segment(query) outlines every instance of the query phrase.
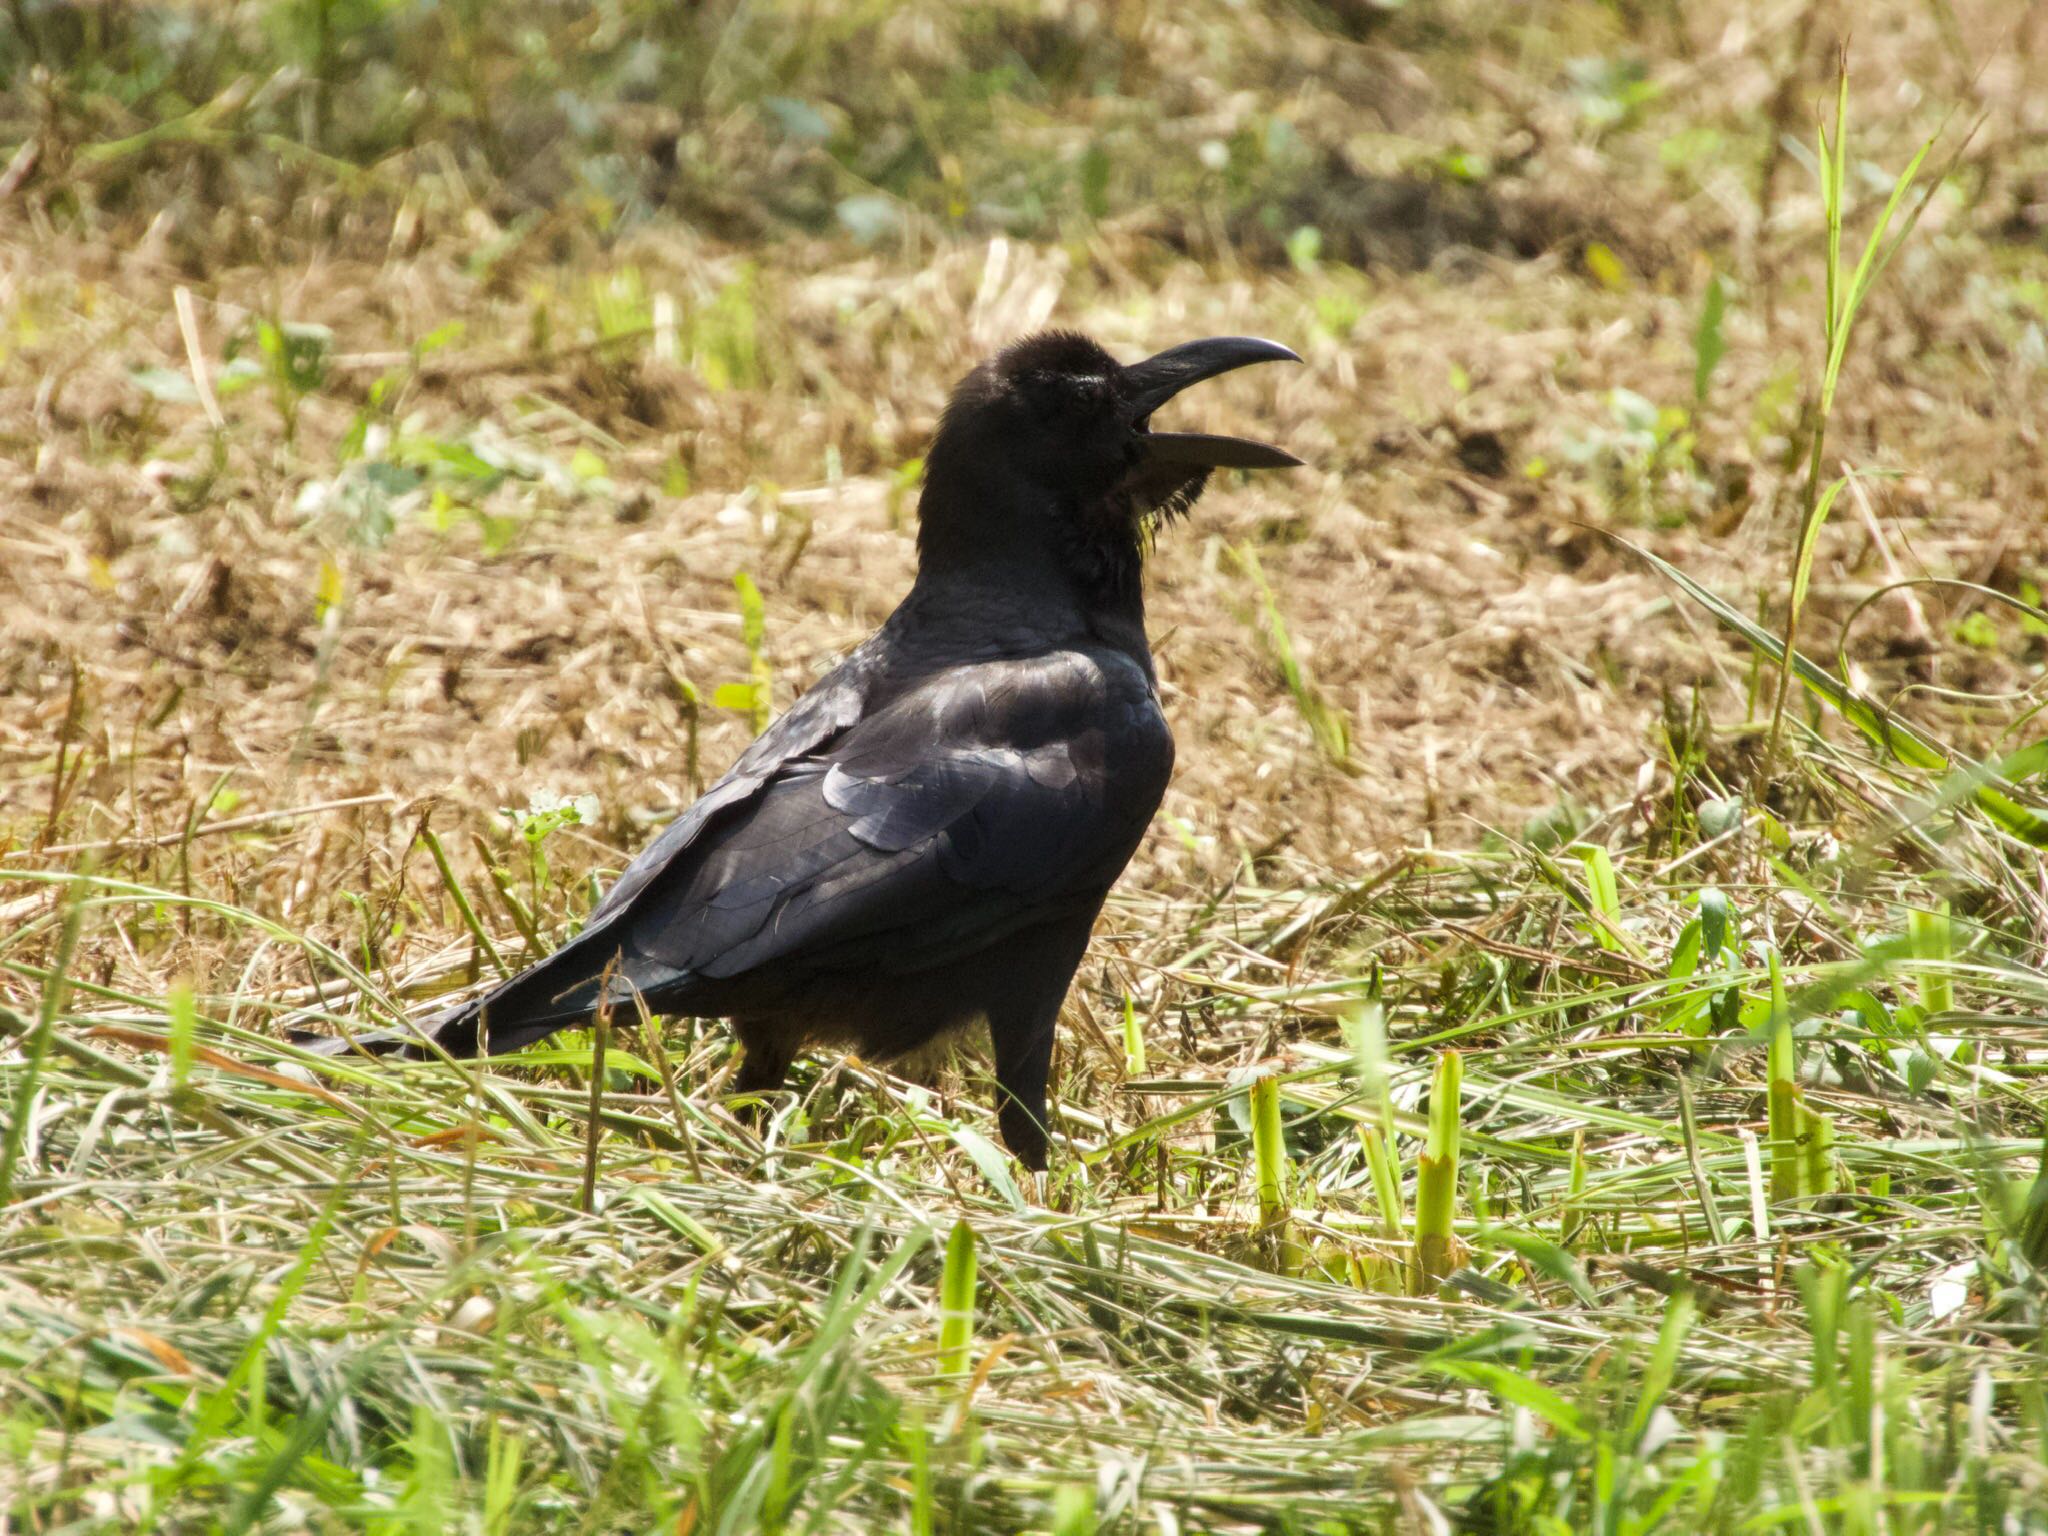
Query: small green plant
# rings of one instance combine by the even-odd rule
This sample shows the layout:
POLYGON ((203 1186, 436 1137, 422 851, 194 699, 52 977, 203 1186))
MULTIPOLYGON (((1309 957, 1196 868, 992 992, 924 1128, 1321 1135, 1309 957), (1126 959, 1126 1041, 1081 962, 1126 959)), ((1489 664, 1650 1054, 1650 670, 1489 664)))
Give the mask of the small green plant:
POLYGON ((1709 490, 1693 457, 1696 438, 1690 413, 1678 406, 1660 406, 1632 389, 1617 386, 1606 393, 1609 422, 1567 439, 1561 446, 1565 461, 1589 470, 1610 502, 1632 521, 1678 524, 1690 509, 1704 504, 1709 490))
POLYGON ((765 603, 757 585, 748 573, 740 572, 733 577, 741 608, 743 638, 749 657, 749 677, 747 681, 721 684, 714 691, 713 702, 716 707, 746 712, 756 734, 766 729, 772 718, 772 668, 766 653, 765 603))
POLYGON ((1715 1029, 1735 1028, 1740 1004, 1739 924, 1733 905, 1719 887, 1707 886, 1697 894, 1697 912, 1680 930, 1667 970, 1667 979, 1678 993, 1664 1011, 1665 1028, 1702 1039, 1715 1029))
POLYGON ((283 429, 287 448, 295 445, 301 403, 325 385, 333 337, 325 326, 263 320, 256 325, 256 338, 262 364, 283 429))
POLYGON ((1659 97, 1663 88, 1652 78, 1642 59, 1631 57, 1582 57, 1568 61, 1567 74, 1583 119, 1597 134, 1632 125, 1644 110, 1659 97))
POLYGON ((1843 270, 1842 243, 1846 198, 1849 73, 1846 52, 1839 59, 1832 140, 1824 123, 1817 130, 1817 156, 1827 227, 1825 305, 1823 315, 1824 363, 1818 386, 1802 489, 1802 509, 1794 547, 1787 601, 1784 639, 1760 781, 1768 784, 1776 764, 1799 629, 1819 535, 1837 497, 1850 480, 1847 474, 1823 484, 1822 467, 1828 426, 1854 323, 1869 291, 1913 229, 1932 195, 1933 187, 1915 204, 1895 238, 1886 238, 1935 140, 1928 138, 1897 178, 1853 270, 1843 270))
POLYGON ((546 846, 549 839, 564 827, 575 825, 595 825, 600 808, 597 796, 588 794, 572 796, 542 791, 531 797, 525 810, 505 808, 499 813, 511 822, 527 852, 530 909, 538 910, 552 874, 546 846))

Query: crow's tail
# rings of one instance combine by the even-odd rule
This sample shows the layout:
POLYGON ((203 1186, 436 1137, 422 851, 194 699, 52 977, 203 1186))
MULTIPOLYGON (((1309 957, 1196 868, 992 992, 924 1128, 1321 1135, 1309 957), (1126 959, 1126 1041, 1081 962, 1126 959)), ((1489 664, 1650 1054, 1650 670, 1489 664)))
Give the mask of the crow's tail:
POLYGON ((614 965, 592 967, 586 944, 574 940, 553 955, 480 996, 404 1030, 357 1033, 351 1038, 293 1033, 292 1042, 322 1055, 341 1056, 356 1048, 374 1055, 424 1059, 436 1054, 426 1040, 458 1059, 511 1053, 562 1029, 590 1022, 597 1010, 608 973, 610 1005, 632 1007, 635 993, 647 991, 646 979, 624 974, 614 965))

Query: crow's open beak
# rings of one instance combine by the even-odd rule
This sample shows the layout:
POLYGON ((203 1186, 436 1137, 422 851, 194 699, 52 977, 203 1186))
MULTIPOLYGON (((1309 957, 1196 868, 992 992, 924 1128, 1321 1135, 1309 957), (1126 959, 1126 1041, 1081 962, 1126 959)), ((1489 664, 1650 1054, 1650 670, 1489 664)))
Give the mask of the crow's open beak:
MULTIPOLYGON (((1194 383, 1253 363, 1302 360, 1294 351, 1275 342, 1251 337, 1216 337, 1184 343, 1125 369, 1125 380, 1132 388, 1137 421, 1145 422, 1153 410, 1194 383)), ((1300 465, 1303 461, 1280 448, 1252 440, 1209 434, 1147 431, 1140 437, 1149 464, 1183 466, 1191 470, 1218 468, 1280 468, 1300 465)))

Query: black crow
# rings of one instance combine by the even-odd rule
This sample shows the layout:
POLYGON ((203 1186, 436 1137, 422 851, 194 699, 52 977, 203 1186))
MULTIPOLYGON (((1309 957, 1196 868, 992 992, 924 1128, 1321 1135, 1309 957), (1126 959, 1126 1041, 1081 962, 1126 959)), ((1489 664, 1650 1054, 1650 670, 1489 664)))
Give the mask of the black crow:
MULTIPOLYGON (((1283 467, 1301 462, 1277 447, 1229 437, 1152 431, 1152 413, 1186 386, 1243 365, 1298 357, 1274 342, 1236 336, 1194 341, 1125 367, 1083 335, 1055 331, 1021 341, 971 371, 952 394, 926 461, 915 584, 884 625, 754 742, 723 777, 628 866, 575 939, 524 972, 423 1027, 452 1056, 515 1050, 639 995, 656 1014, 728 1017, 745 1051, 736 1086, 746 1092, 778 1089, 798 1049, 835 1040, 887 1059, 979 1018, 990 1028, 1003 1139, 1024 1166, 1044 1169, 1047 1145, 1045 1094, 1056 1017, 1108 891, 1134 852, 1162 798, 1175 757, 1149 654, 1139 576, 1154 525, 1191 507, 1214 467, 1283 467)), ((378 1052, 420 1047, 412 1036, 355 1037, 378 1052)))

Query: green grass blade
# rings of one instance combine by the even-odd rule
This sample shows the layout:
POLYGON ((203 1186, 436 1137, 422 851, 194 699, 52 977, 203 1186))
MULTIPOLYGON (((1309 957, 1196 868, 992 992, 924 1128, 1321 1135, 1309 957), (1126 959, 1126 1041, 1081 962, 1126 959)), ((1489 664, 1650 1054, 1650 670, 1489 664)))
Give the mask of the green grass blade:
POLYGON ((1459 1172, 1463 1062, 1457 1050, 1446 1050, 1439 1055, 1432 1089, 1427 1141, 1418 1163, 1418 1187, 1416 1207, 1416 1287, 1419 1294, 1428 1292, 1453 1269, 1456 1251, 1453 1217, 1459 1172))
POLYGON ((1914 959, 1923 964, 1914 970, 1922 1007, 1928 1017, 1952 1013, 1955 1007, 1951 967, 1953 956, 1953 928, 1948 900, 1940 898, 1926 907, 1909 908, 1906 914, 1909 949, 1914 959))
POLYGON ((1768 1123, 1771 1142, 1771 1196, 1776 1202, 1796 1198, 1800 1193, 1800 1167, 1797 1143, 1800 1105, 1791 1014, 1784 985, 1781 961, 1775 948, 1768 953, 1771 1009, 1768 1024, 1768 1123))
POLYGON ((1594 935, 1602 949, 1619 952, 1623 949, 1621 919, 1622 913, 1617 879, 1611 857, 1606 848, 1598 845, 1584 845, 1574 850, 1587 869, 1590 902, 1597 919, 1594 935))
POLYGON ((1134 999, 1128 992, 1123 997, 1123 1023, 1124 1067, 1128 1078, 1142 1078, 1148 1072, 1147 1051, 1143 1025, 1137 1014, 1134 999))
POLYGON ((4 1143, 0 1143, 0 1212, 12 1202, 19 1161, 25 1145, 28 1124, 50 1050, 52 1037, 70 986, 70 969, 77 949, 85 907, 82 888, 75 888, 67 907, 49 979, 45 982, 36 1026, 27 1043, 27 1058, 7 1121, 4 1143))
POLYGON ((969 1370, 976 1314, 977 1252, 974 1231, 964 1218, 954 1223, 945 1251, 941 1282, 941 1304, 938 1360, 942 1375, 963 1379, 969 1370))

